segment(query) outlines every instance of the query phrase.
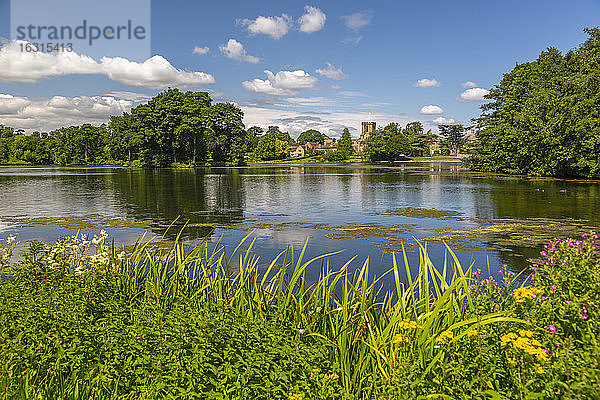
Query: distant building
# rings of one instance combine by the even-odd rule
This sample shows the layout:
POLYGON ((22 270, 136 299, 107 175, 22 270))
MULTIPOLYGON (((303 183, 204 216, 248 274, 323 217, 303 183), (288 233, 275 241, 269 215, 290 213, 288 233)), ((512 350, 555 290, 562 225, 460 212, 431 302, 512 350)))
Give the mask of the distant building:
POLYGON ((361 140, 362 139, 366 140, 366 139, 369 135, 371 133, 376 130, 376 123, 374 122, 362 122, 361 140))
POLYGON ((360 138, 352 141, 353 147, 355 153, 362 153, 364 149, 366 141, 369 136, 372 132, 376 130, 376 122, 362 122, 362 128, 360 138))
POLYGON ((290 157, 296 157, 294 158, 300 157, 304 157, 305 155, 305 150, 304 146, 300 145, 298 146, 290 146, 290 157))

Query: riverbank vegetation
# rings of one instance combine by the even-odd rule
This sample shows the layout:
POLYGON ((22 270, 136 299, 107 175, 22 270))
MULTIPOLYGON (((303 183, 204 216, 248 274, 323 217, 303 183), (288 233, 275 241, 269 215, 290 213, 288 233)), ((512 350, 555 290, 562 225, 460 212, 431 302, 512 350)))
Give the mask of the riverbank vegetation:
POLYGON ((0 284, 0 396, 4 398, 61 398, 65 399, 156 398, 405 399, 432 396, 436 398, 596 398, 600 380, 600 347, 598 342, 600 287, 598 235, 551 241, 541 252, 540 262, 518 276, 504 268, 496 279, 474 266, 463 266, 449 249, 446 264, 435 267, 428 258, 426 247, 420 246, 420 264, 411 271, 405 255, 396 256, 387 275, 375 277, 367 260, 350 269, 359 260, 351 260, 345 265, 330 265, 326 255, 304 261, 304 250, 288 249, 265 267, 257 260, 248 237, 233 251, 219 244, 188 249, 176 241, 169 250, 154 249, 149 242, 140 241, 129 255, 112 248, 104 231, 97 237, 70 236, 52 244, 31 242, 19 262, 10 261, 17 240, 11 237, 0 242, 0 266, 5 277, 0 284), (322 276, 315 282, 307 282, 305 272, 310 268, 319 268, 322 276))
POLYGON ((492 89, 487 97, 491 101, 482 106, 483 114, 476 121, 478 143, 471 158, 467 161, 467 165, 476 170, 517 174, 529 174, 546 176, 600 178, 600 116, 598 112, 600 95, 600 28, 584 30, 590 37, 576 49, 563 54, 555 48, 550 47, 535 60, 518 65, 503 77, 500 83, 492 89))

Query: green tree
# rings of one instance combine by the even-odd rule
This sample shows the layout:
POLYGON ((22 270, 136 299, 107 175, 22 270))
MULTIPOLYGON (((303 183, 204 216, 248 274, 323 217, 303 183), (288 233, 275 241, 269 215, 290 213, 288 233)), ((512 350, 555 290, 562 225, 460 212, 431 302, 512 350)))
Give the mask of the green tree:
POLYGON ((463 125, 459 124, 448 125, 444 124, 445 125, 437 125, 441 136, 445 138, 451 151, 454 155, 458 154, 460 147, 464 142, 465 134, 465 129, 463 125))
POLYGON ((347 158, 353 153, 352 141, 348 128, 345 128, 339 141, 338 140, 338 144, 337 151, 339 152, 347 158))
POLYGON ((260 160, 266 160, 264 161, 282 159, 289 157, 289 146, 287 142, 278 140, 273 132, 267 133, 260 138, 255 152, 255 157, 260 160))
POLYGON ((303 132, 298 136, 297 141, 298 145, 303 145, 309 142, 314 142, 324 144, 325 139, 329 139, 328 136, 318 131, 319 130, 310 129, 303 132))
POLYGON ((285 141, 290 145, 295 145, 296 143, 292 137, 290 136, 288 132, 281 132, 278 126, 269 126, 267 130, 267 134, 274 134, 277 140, 281 141, 285 141))
POLYGON ((555 48, 549 48, 541 53, 536 60, 518 65, 503 77, 500 83, 490 90, 488 97, 490 102, 482 106, 482 114, 476 121, 478 141, 472 155, 465 163, 473 169, 506 173, 560 176, 600 177, 600 116, 598 109, 600 98, 600 29, 584 29, 590 37, 578 48, 563 54, 555 48))

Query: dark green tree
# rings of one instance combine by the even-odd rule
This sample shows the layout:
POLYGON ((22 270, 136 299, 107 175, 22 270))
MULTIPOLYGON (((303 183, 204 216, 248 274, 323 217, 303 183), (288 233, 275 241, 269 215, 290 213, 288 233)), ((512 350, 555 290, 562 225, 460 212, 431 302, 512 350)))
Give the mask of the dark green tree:
POLYGON ((319 130, 310 129, 305 131, 300 134, 296 140, 299 145, 303 145, 309 142, 314 142, 324 144, 325 139, 329 139, 328 136, 318 131, 319 130))
POLYGON ((463 125, 459 124, 448 125, 444 124, 445 125, 438 125, 438 127, 440 134, 446 141, 451 151, 454 155, 458 154, 460 147, 464 142, 465 134, 465 129, 463 125))
POLYGON ((563 54, 555 48, 549 48, 541 53, 536 60, 518 65, 503 77, 500 83, 490 90, 488 97, 490 102, 482 106, 482 114, 476 121, 478 141, 471 156, 466 162, 472 169, 507 173, 555 176, 600 177, 600 116, 598 112, 600 101, 600 29, 584 29, 590 37, 578 48, 563 54))
POLYGON ((338 140, 338 144, 337 151, 339 152, 347 158, 353 153, 352 141, 348 128, 345 128, 339 141, 338 140))

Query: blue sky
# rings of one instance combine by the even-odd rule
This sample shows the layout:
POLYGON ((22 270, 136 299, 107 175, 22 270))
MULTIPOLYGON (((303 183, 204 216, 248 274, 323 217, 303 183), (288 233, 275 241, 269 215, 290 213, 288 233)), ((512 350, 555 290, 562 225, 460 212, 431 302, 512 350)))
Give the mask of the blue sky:
MULTIPOLYGON (((20 54, 15 42, 5 41, 0 52, 0 123, 29 130, 42 130, 89 121, 100 123, 113 114, 128 110, 166 87, 210 91, 215 101, 233 101, 244 110, 247 125, 278 125, 296 135, 302 130, 316 128, 336 137, 346 125, 357 135, 360 121, 370 119, 380 124, 421 120, 428 127, 434 128, 438 122, 470 123, 470 119, 478 115, 482 95, 518 62, 533 60, 549 45, 568 52, 586 39, 583 28, 599 25, 600 1, 509 1, 499 2, 465 1, 373 1, 313 1, 207 2, 175 0, 151 2, 150 50, 149 61, 130 47, 116 50, 99 46, 77 51, 77 58, 63 59, 54 54, 35 59, 33 54, 20 54)), ((118 14, 118 7, 105 0, 105 11, 93 13, 112 23, 115 17, 141 19, 134 9, 118 14)), ((0 0, 0 37, 11 38, 9 0, 0 0)), ((61 11, 67 13, 53 2, 52 18, 59 20, 61 11)), ((39 2, 38 10, 43 15, 48 2, 39 2)))

